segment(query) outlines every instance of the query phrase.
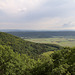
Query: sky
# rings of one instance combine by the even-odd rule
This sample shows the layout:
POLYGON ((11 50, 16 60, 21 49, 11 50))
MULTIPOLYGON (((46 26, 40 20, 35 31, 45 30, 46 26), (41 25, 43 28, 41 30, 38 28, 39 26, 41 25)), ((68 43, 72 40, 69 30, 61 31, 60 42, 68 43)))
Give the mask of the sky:
POLYGON ((15 29, 30 30, 75 30, 75 0, 0 0, 0 29, 15 29))

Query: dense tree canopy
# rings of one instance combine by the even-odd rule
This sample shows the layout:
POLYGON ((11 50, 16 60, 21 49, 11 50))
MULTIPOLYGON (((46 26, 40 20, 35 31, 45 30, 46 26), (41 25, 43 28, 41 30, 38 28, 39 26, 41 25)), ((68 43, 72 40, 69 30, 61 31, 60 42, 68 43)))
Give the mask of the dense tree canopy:
POLYGON ((75 75, 75 58, 74 60, 75 54, 75 48, 66 48, 62 50, 58 51, 56 51, 48 56, 42 56, 40 57, 36 60, 29 58, 30 57, 24 54, 20 54, 16 52, 15 52, 8 46, 2 45, 4 46, 0 45, 0 75, 75 75))
POLYGON ((60 49, 62 49, 62 47, 58 45, 50 44, 43 44, 35 43, 27 41, 24 40, 18 37, 14 36, 13 35, 2 32, 0 32, 0 45, 4 45, 9 46, 13 49, 14 52, 22 53, 32 56, 37 56, 43 53, 44 52, 52 51, 60 49))
POLYGON ((0 75, 75 75, 75 48, 69 48, 69 47, 62 48, 62 47, 56 45, 51 45, 50 44, 48 45, 48 44, 36 44, 36 43, 31 43, 31 42, 28 42, 26 41, 24 42, 25 41, 17 37, 15 37, 11 35, 9 37, 8 34, 2 33, 0 35, 2 35, 2 36, 0 36, 0 43, 1 45, 0 45, 0 75), (34 56, 33 56, 33 58, 31 58, 32 57, 32 55, 27 55, 27 53, 25 53, 26 52, 26 50, 30 52, 33 53, 34 56), (25 45, 26 50, 25 49, 23 54, 23 50, 24 48, 23 49, 20 48, 24 47, 24 46, 22 46, 23 44, 25 45), (35 59, 34 58, 37 52, 38 58, 35 59), (47 51, 49 51, 50 52, 51 51, 51 53, 49 54, 47 51), (41 50, 41 53, 39 53, 39 51, 41 50), (42 53, 46 52, 45 54, 42 54, 42 53), (17 46, 13 46, 13 45, 17 45, 17 46), (21 51, 17 51, 21 49, 21 51), (25 42, 28 44, 25 44, 25 42), (20 45, 18 43, 21 43, 20 45), (43 49, 45 50, 44 52, 43 49), (21 45, 21 47, 19 47, 21 45), (53 49, 53 51, 51 51, 53 49), (55 49, 55 52, 54 49, 55 49), (30 49, 32 49, 30 50, 30 49), (49 50, 49 49, 51 49, 49 50), (62 49, 60 50, 60 49, 62 49), (46 51, 46 50, 48 50, 46 51), (8 37, 7 36, 8 36, 8 37), (14 38, 14 39, 13 39, 14 38), (16 40, 15 39, 16 39, 16 40), (18 40, 18 41, 17 40, 18 40), (24 42, 24 43, 23 42, 24 42), (34 48, 34 49, 33 49, 34 48), (22 52, 21 51, 22 51, 22 52), (38 51, 38 52, 37 51, 38 51), (34 53, 35 53, 35 54, 34 53))

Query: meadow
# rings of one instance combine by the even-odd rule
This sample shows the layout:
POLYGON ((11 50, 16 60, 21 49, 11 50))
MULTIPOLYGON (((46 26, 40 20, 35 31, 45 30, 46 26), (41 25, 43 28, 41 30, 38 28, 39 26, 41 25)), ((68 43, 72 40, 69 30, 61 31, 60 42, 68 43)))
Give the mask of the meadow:
POLYGON ((58 45, 66 47, 66 46, 69 47, 75 47, 75 38, 68 38, 60 37, 57 37, 53 38, 37 38, 25 39, 25 40, 37 43, 41 43, 54 44, 58 44, 58 45))
POLYGON ((42 53, 44 54, 40 54, 43 56, 49 56, 53 53, 55 52, 53 51, 49 51, 47 52, 42 53))

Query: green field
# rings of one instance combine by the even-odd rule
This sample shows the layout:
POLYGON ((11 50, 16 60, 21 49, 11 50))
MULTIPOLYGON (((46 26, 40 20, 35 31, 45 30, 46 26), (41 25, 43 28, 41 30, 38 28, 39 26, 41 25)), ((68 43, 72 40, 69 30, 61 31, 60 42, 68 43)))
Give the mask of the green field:
POLYGON ((37 43, 45 43, 49 44, 47 43, 53 44, 57 44, 61 46, 65 46, 64 47, 66 46, 71 47, 75 47, 75 39, 73 38, 60 38, 56 37, 58 38, 37 38, 25 39, 25 40, 37 43))
POLYGON ((44 54, 40 54, 43 56, 49 56, 53 53, 55 52, 53 51, 49 51, 47 52, 42 53, 44 54))

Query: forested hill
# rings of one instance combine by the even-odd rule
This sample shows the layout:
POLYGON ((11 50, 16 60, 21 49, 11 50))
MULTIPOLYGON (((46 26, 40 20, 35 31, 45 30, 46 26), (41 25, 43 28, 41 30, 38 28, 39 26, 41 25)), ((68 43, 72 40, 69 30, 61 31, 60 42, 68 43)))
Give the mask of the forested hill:
POLYGON ((20 38, 7 33, 1 32, 0 33, 0 45, 4 45, 9 46, 13 49, 14 52, 17 52, 26 54, 30 56, 34 56, 42 54, 44 52, 51 51, 58 50, 62 49, 62 47, 58 45, 50 44, 43 44, 35 43, 27 41, 24 40, 20 38))
POLYGON ((1 33, 0 31, 0 75, 75 75, 75 48, 64 47, 63 50, 62 47, 58 46, 59 45, 45 44, 39 44, 26 41, 25 41, 22 39, 6 33, 1 33), (36 60, 34 58, 30 58, 30 56, 27 56, 30 55, 34 56, 39 55, 38 59, 37 57, 36 60), (56 51, 50 51, 52 50, 58 50, 56 51), (51 52, 52 53, 48 53, 47 51, 51 52), (41 53, 46 52, 43 54, 41 53), (59 50, 60 48, 61 50, 59 50), (29 54, 27 55, 25 54, 29 54))

